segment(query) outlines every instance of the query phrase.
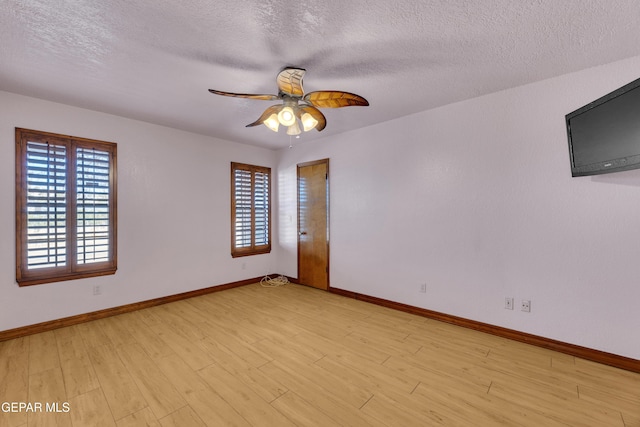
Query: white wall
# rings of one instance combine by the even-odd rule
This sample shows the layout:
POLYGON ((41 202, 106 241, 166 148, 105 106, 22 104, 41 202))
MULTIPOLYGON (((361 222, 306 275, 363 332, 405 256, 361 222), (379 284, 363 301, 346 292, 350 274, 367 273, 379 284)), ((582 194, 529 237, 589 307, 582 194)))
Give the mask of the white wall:
POLYGON ((276 159, 275 152, 189 133, 146 123, 7 93, 0 91, 0 147, 4 154, 0 159, 0 255, 0 331, 154 298, 260 276, 271 272, 277 266, 277 248, 272 254, 232 259, 230 253, 230 161, 236 161, 274 167, 276 159), (15 281, 15 168, 14 127, 20 127, 114 142, 118 143, 118 270, 116 275, 19 288, 15 281), (101 285, 103 295, 93 296, 93 285, 101 285))
POLYGON ((297 142, 294 148, 274 152, 91 111, 0 92, 0 145, 6 155, 0 157, 0 272, 0 330, 4 330, 276 272, 297 277, 295 183, 296 163, 330 157, 331 195, 331 286, 336 287, 639 359, 640 287, 636 268, 640 245, 640 170, 595 177, 571 178, 563 115, 640 76, 640 57, 469 100, 312 143, 297 142), (15 282, 14 175, 14 130, 15 126, 118 142, 119 269, 117 275, 19 288, 15 282), (274 251, 268 255, 232 259, 229 254, 229 165, 230 160, 272 166, 277 189, 274 251), (504 310, 504 296, 532 300, 532 313, 504 310), (95 284, 102 285, 102 296, 91 295, 95 284), (418 293, 421 283, 427 283, 427 294, 418 293))
MULTIPOLYGON (((310 143, 300 142, 292 149, 281 150, 279 165, 280 200, 285 201, 295 196, 296 163, 330 157, 331 286, 639 359, 640 355, 640 271, 637 266, 640 253, 640 170, 594 177, 571 178, 564 115, 640 76, 639 57, 496 93, 310 143), (506 295, 516 298, 516 310, 503 309, 506 295), (520 312, 520 300, 531 299, 531 313, 520 312), (427 293, 419 293, 420 283, 427 283, 427 293)), ((297 277, 295 230, 296 203, 281 203, 279 215, 281 252, 280 272, 297 277)))

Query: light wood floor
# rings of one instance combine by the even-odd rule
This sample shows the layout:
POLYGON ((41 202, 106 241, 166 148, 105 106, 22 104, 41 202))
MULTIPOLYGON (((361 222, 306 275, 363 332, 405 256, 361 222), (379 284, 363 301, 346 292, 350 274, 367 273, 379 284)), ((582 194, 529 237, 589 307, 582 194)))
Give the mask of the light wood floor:
POLYGON ((0 403, 7 402, 42 403, 42 412, 0 412, 0 426, 214 426, 406 426, 640 426, 640 375, 522 344, 297 285, 266 289, 256 284, 0 343, 0 403), (57 403, 60 412, 46 412, 46 403, 57 403))

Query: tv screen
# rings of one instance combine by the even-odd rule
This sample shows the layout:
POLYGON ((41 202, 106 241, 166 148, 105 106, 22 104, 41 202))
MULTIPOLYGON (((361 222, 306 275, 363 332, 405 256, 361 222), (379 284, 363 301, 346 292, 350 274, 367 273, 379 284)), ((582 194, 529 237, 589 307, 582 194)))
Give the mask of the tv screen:
POLYGON ((640 168, 640 78, 566 115, 566 123, 570 154, 572 177, 580 176, 602 174, 640 168))

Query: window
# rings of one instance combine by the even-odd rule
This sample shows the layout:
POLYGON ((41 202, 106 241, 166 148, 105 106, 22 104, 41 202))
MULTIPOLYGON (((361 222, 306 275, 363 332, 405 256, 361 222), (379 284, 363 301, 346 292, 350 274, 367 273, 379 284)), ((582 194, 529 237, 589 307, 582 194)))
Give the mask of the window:
POLYGON ((270 168, 231 162, 231 169, 232 240, 231 251, 232 257, 237 257, 271 252, 271 239, 270 202, 271 198, 270 187, 270 178, 271 172, 270 168))
POLYGON ((116 243, 116 144, 37 131, 16 128, 16 279, 20 286, 31 285, 110 274, 114 274, 117 268, 116 243))

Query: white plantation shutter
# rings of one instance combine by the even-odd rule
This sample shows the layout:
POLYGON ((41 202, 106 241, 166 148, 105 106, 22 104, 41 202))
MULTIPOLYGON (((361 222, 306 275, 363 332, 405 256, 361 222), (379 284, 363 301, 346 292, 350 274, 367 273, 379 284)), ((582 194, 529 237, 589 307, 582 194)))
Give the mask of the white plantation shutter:
POLYGON ((114 274, 117 266, 116 249, 116 144, 16 128, 16 280, 22 286, 109 274, 114 274))
POLYGON ((35 142, 28 142, 26 147, 27 155, 27 179, 26 203, 27 213, 26 221, 27 247, 27 269, 54 267, 66 265, 66 246, 67 234, 66 219, 67 197, 67 173, 66 146, 35 142))
POLYGON ((266 245, 269 244, 269 173, 255 172, 254 177, 254 192, 253 196, 254 206, 254 215, 255 243, 256 246, 266 245))
POLYGON ((270 168, 249 165, 237 163, 231 163, 232 175, 232 257, 270 252, 270 239, 270 168))
POLYGON ((110 165, 109 152, 94 149, 78 148, 77 152, 76 193, 77 197, 76 210, 76 219, 77 231, 76 235, 77 249, 77 260, 78 264, 108 261, 110 245, 109 237, 110 227, 109 177, 110 165))
POLYGON ((235 247, 239 249, 242 248, 250 248, 252 245, 252 234, 253 229, 252 222, 252 174, 250 171, 237 169, 234 174, 235 178, 235 190, 234 194, 235 200, 235 247))

